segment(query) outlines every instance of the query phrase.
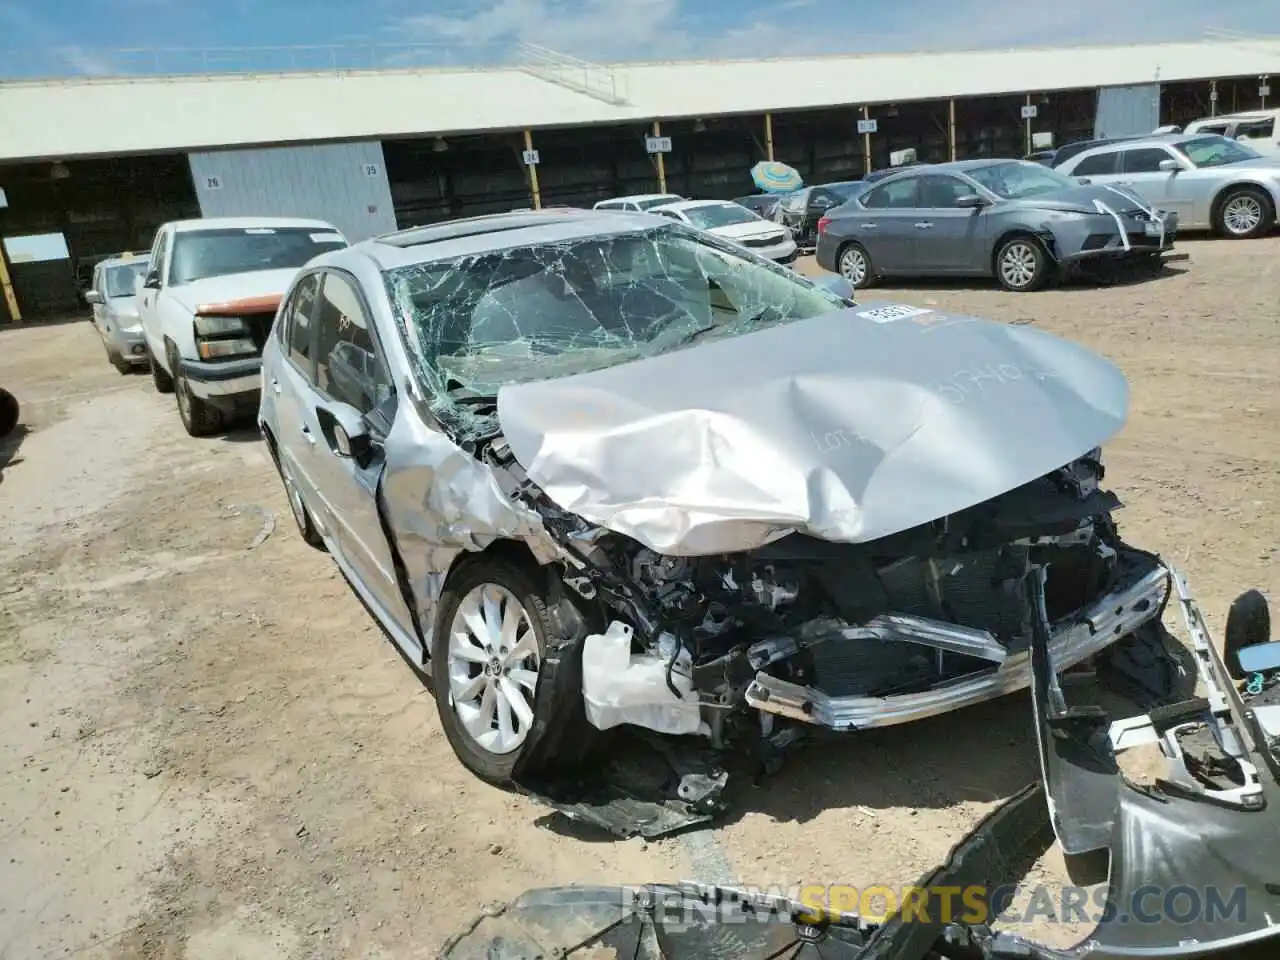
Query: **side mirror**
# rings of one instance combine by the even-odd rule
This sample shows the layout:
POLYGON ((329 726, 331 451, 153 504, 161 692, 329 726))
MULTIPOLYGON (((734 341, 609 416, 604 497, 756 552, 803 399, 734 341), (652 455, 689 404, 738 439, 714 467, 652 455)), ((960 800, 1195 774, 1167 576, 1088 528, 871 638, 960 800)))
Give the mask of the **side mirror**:
POLYGON ((1163 172, 1175 172, 1181 169, 1181 165, 1175 159, 1170 158, 1159 161, 1159 170, 1163 172))
POLYGON ((161 285, 159 271, 153 271, 147 274, 142 286, 147 289, 160 289, 161 285))
POLYGON ((842 276, 834 275, 811 278, 811 283, 845 300, 853 300, 855 296, 855 289, 851 282, 842 276))
POLYGON ((974 194, 969 194, 957 198, 954 205, 958 208, 975 209, 988 205, 988 201, 980 195, 974 194))
POLYGON ((374 444, 360 411, 348 404, 335 402, 329 405, 317 407, 317 415, 322 432, 331 450, 336 456, 355 461, 361 467, 367 466, 371 460, 374 444))
POLYGON ((96 290, 91 289, 84 292, 84 298, 86 302, 91 305, 101 305, 104 301, 102 295, 96 290))

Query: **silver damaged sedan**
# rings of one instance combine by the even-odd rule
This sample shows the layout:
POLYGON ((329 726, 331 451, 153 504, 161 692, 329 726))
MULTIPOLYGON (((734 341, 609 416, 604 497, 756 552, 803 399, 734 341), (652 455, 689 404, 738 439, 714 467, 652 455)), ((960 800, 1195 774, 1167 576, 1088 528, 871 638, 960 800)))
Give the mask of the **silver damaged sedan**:
POLYGON ((1127 420, 1128 388, 1117 367, 1081 347, 1036 330, 892 303, 853 303, 847 282, 815 283, 727 241, 651 214, 568 210, 497 214, 385 235, 311 260, 288 289, 264 353, 261 423, 304 540, 328 552, 411 663, 430 673, 444 729, 460 760, 479 777, 501 783, 590 752, 626 730, 696 741, 711 751, 779 748, 813 729, 860 730, 922 719, 1029 686, 1032 637, 1040 636, 1055 673, 1083 661, 1170 663, 1158 617, 1170 594, 1170 574, 1154 555, 1124 543, 1111 516, 1120 503, 1104 486, 1101 447, 1127 420))

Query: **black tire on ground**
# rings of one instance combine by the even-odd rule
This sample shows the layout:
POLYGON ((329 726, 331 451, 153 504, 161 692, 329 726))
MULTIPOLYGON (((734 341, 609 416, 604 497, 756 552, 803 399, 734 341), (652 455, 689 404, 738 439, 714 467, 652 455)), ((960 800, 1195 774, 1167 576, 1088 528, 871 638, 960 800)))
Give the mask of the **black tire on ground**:
POLYGON ((174 393, 175 385, 172 376, 159 366, 149 350, 147 355, 149 368, 155 389, 162 394, 174 393))
POLYGON ((0 438, 6 437, 16 429, 20 418, 20 406, 15 396, 7 390, 0 388, 0 438))
POLYGON ((132 366, 122 355, 108 347, 107 350, 108 359, 121 375, 127 374, 131 371, 132 366))
POLYGON ((855 289, 862 289, 871 286, 875 281, 875 275, 871 258, 863 245, 855 241, 844 245, 837 253, 836 267, 839 274, 851 283, 855 289), (853 274, 860 270, 860 277, 856 279, 853 274), (856 266, 860 259, 861 267, 856 266))
POLYGON ((1002 242, 995 255, 993 266, 996 279, 1004 289, 1014 292, 1029 292, 1041 289, 1046 285, 1052 273, 1052 266, 1049 256, 1042 243, 1034 237, 1026 234, 1020 234, 1011 237, 1002 242))
POLYGON ((1271 626, 1268 602, 1260 591, 1252 589, 1242 594, 1234 601, 1229 609, 1224 635, 1223 662, 1230 676, 1238 681, 1245 678, 1245 672, 1239 664, 1239 652, 1244 648, 1271 641, 1271 626))
POLYGON ((291 511, 303 541, 310 546, 322 551, 328 551, 325 543, 315 526, 302 494, 279 458, 278 453, 274 448, 274 442, 271 442, 272 452, 290 505, 291 511))
MULTIPOLYGON (((464 766, 482 780, 499 785, 510 784, 512 774, 521 758, 535 746, 534 733, 529 733, 518 747, 506 753, 491 752, 481 745, 466 729, 454 706, 451 688, 450 641, 454 619, 459 607, 471 592, 487 584, 502 588, 519 603, 531 624, 536 643, 539 668, 544 660, 549 638, 554 642, 561 640, 548 613, 543 591, 533 574, 509 560, 491 557, 477 557, 455 571, 442 592, 436 620, 431 654, 433 691, 444 731, 455 753, 464 766)), ((534 705, 536 688, 526 698, 529 705, 534 705)), ((477 664, 476 669, 483 670, 483 665, 477 664)))
POLYGON ((193 394, 187 379, 180 374, 174 380, 178 411, 184 427, 191 437, 207 437, 218 433, 223 427, 223 416, 219 410, 193 394))
POLYGON ((1258 187, 1246 186, 1230 189, 1217 205, 1213 218, 1215 233, 1230 239, 1249 239, 1262 236, 1269 232, 1275 224, 1276 213, 1274 203, 1266 191, 1258 187))

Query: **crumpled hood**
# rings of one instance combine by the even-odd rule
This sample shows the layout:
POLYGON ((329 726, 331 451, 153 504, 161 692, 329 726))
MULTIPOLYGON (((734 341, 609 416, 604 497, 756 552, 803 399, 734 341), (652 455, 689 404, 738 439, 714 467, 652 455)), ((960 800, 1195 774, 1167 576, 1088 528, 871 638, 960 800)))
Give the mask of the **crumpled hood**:
POLYGON ((669 555, 707 555, 752 549, 796 531, 836 542, 867 542, 954 513, 1027 483, 1104 443, 1126 422, 1128 385, 1116 366, 1076 344, 1033 329, 907 306, 875 302, 734 337, 710 340, 666 354, 593 372, 502 388, 498 396, 499 421, 512 452, 532 480, 560 507, 669 555))
POLYGON ((1065 189, 1048 194, 1024 198, 1020 202, 1025 206, 1048 211, 1090 213, 1099 213, 1096 203, 1100 201, 1116 212, 1128 212, 1147 209, 1148 205, 1130 191, 1110 185, 1082 185, 1075 188, 1065 189))
POLYGON ((170 287, 168 292, 188 309, 194 311, 197 305, 228 302, 270 296, 282 296, 300 268, 283 269, 258 271, 206 278, 170 287))

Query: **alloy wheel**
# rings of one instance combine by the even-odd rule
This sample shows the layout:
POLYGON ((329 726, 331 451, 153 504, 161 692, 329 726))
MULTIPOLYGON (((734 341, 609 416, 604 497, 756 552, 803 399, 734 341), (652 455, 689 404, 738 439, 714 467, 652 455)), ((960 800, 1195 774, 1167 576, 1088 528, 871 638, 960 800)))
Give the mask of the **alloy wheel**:
POLYGON ((1229 232, 1235 235, 1245 235, 1257 229, 1263 218, 1264 214, 1261 202, 1255 197, 1246 193, 1231 198, 1223 210, 1223 222, 1229 232))
POLYGON ((866 281, 867 267, 865 255, 859 248, 853 247, 848 250, 841 256, 840 267, 840 274, 856 287, 861 285, 866 281))
POLYGON ((1022 288, 1031 284, 1036 276, 1038 261, 1037 252, 1028 241, 1015 241, 1007 246, 1001 255, 1000 264, 1001 276, 1009 287, 1022 288))
POLYGON ((529 733, 533 720, 532 704, 541 662, 538 644, 531 617, 513 593, 500 585, 488 583, 472 588, 461 601, 449 629, 447 663, 450 703, 467 735, 484 751, 497 755, 510 754, 521 747, 529 733))

